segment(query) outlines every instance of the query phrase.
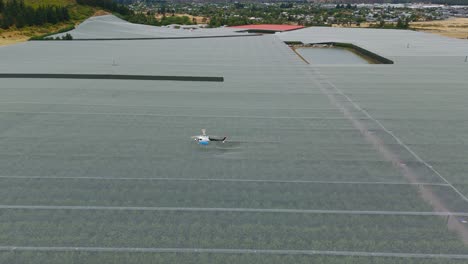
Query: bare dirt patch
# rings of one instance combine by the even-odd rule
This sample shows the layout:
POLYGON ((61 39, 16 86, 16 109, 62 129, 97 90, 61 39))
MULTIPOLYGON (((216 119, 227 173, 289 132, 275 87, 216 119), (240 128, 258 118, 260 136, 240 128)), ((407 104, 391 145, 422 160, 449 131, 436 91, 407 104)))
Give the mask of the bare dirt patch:
MULTIPOLYGON (((348 97, 338 88, 328 81, 320 83, 316 81, 319 84, 321 92, 326 95, 334 106, 341 111, 344 115, 362 135, 364 139, 374 146, 374 147, 384 159, 392 163, 410 183, 415 184, 418 182, 418 175, 414 170, 404 164, 403 160, 397 154, 392 151, 382 139, 370 131, 364 123, 363 123, 352 114, 352 111, 358 110, 363 113, 381 127, 385 131, 399 142, 400 140, 384 127, 379 121, 375 119, 352 100, 348 97), (348 103, 351 103, 352 107, 348 107, 340 101, 336 95, 339 95, 345 98, 348 103)), ((426 203, 430 204, 435 212, 450 212, 447 205, 434 193, 430 186, 418 185, 418 192, 421 197, 426 203)), ((446 221, 447 227, 450 230, 458 233, 463 242, 468 246, 468 231, 467 227, 458 221, 456 217, 448 217, 446 221)), ((417 159, 421 159, 415 154, 403 143, 399 144, 407 149, 417 159)), ((445 178, 444 178, 437 173, 445 182, 445 178)), ((422 160, 421 160, 423 164, 427 164, 422 160)))
POLYGON ((0 31, 0 46, 10 45, 26 41, 30 38, 22 33, 23 32, 17 31, 0 31))
POLYGON ((0 46, 5 46, 14 44, 26 41, 28 40, 28 37, 8 38, 4 38, 3 36, 1 37, 0 38, 0 46))
POLYGON ((103 10, 98 10, 92 15, 94 16, 98 16, 111 15, 111 13, 103 10))
MULTIPOLYGON (((194 17, 197 24, 208 24, 210 20, 208 17, 197 16, 193 16, 188 14, 180 13, 176 13, 175 16, 185 16, 189 17, 193 22, 194 17)), ((162 14, 158 14, 155 16, 157 19, 161 19, 163 17, 162 14)), ((166 14, 166 16, 170 16, 173 14, 166 14)))

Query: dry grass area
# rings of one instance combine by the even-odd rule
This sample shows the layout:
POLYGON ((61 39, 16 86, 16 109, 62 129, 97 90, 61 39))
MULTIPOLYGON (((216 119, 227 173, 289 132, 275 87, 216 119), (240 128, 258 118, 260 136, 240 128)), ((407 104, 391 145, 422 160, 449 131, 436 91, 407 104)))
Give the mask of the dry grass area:
MULTIPOLYGON (((436 21, 414 22, 410 23, 410 28, 418 31, 437 34, 449 37, 463 39, 468 39, 468 18, 451 18, 451 19, 436 21)), ((366 22, 360 24, 360 27, 354 24, 350 25, 338 25, 334 24, 333 27, 343 27, 360 28, 364 28, 373 27, 371 26, 376 23, 370 23, 366 22)))
MULTIPOLYGON (((176 13, 175 16, 188 16, 192 21, 194 17, 198 25, 199 24, 208 24, 210 20, 208 17, 196 16, 194 16, 187 14, 180 13, 182 14, 176 13)), ((162 17, 162 15, 161 14, 157 14, 155 17, 158 19, 161 19, 162 17)), ((166 14, 166 16, 170 16, 172 14, 166 14)))
POLYGON ((29 37, 24 36, 15 32, 11 32, 10 34, 0 34, 0 46, 3 46, 15 44, 21 42, 27 41, 29 37))
POLYGON ((59 23, 61 24, 42 26, 33 26, 25 27, 20 29, 12 28, 5 30, 0 29, 0 46, 13 44, 21 42, 27 41, 30 37, 38 35, 46 34, 50 32, 54 32, 66 27, 70 26, 70 23, 59 23))
POLYGON ((112 13, 102 10, 98 10, 92 15, 95 16, 100 16, 107 15, 111 15, 112 13))
POLYGON ((437 21, 415 22, 410 24, 411 28, 420 31, 432 33, 455 38, 468 39, 468 18, 452 18, 452 19, 437 21))

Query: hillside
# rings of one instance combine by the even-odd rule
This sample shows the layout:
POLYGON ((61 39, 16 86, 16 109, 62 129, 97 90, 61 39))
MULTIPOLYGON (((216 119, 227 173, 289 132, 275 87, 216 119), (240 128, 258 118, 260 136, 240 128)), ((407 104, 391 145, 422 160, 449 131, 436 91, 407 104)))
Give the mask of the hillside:
POLYGON ((28 5, 35 7, 37 7, 43 5, 50 5, 63 6, 67 6, 71 5, 76 4, 76 1, 74 0, 24 0, 24 2, 28 5))
POLYGON ((55 6, 67 7, 70 15, 70 20, 68 21, 55 24, 47 24, 39 26, 27 26, 20 29, 14 27, 7 29, 0 29, 0 46, 4 45, 8 45, 20 42, 26 41, 33 36, 42 35, 58 31, 78 24, 97 13, 99 13, 100 9, 93 7, 77 4, 75 0, 24 0, 26 5, 36 8, 40 6, 54 5, 55 6))

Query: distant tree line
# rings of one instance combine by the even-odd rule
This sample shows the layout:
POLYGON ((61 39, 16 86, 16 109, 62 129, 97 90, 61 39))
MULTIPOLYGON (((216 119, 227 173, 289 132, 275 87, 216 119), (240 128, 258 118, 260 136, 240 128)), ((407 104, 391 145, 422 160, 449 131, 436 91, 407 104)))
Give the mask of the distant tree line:
POLYGON ((292 3, 281 3, 280 6, 280 8, 285 8, 286 9, 291 8, 295 5, 292 3))
POLYGON ((391 29, 407 29, 409 28, 409 24, 411 21, 411 19, 409 18, 399 18, 396 24, 392 23, 385 23, 385 21, 383 19, 379 21, 380 22, 371 26, 372 27, 376 28, 391 29))
POLYGON ((157 19, 154 13, 148 12, 148 14, 138 13, 136 14, 125 5, 120 3, 128 3, 132 1, 120 0, 77 0, 77 4, 99 7, 121 15, 122 18, 132 23, 144 24, 149 25, 160 26, 172 24, 183 24, 181 25, 193 24, 193 21, 189 17, 185 16, 175 16, 175 10, 172 11, 172 16, 166 16, 165 14, 166 12, 165 7, 162 12, 163 16, 161 19, 157 19))
POLYGON ((73 40, 73 38, 71 34, 67 33, 67 34, 61 36, 63 37, 56 36, 58 37, 52 38, 54 37, 45 37, 41 39, 36 39, 39 40, 73 40))
POLYGON ((212 27, 219 27, 225 25, 230 26, 245 25, 254 23, 255 21, 250 20, 249 18, 245 16, 235 17, 231 16, 227 17, 222 15, 216 14, 217 15, 213 15, 210 19, 209 26, 212 27))
POLYGON ((133 12, 127 7, 125 5, 119 4, 111 0, 78 0, 76 1, 78 4, 91 6, 98 7, 108 10, 112 12, 115 12, 125 16, 133 14, 133 12))
POLYGON ((59 22, 66 21, 70 19, 70 15, 66 7, 50 6, 42 6, 35 8, 25 5, 23 0, 9 0, 5 2, 2 0, 0 0, 0 27, 4 29, 10 28, 12 26, 16 26, 17 28, 21 28, 25 26, 40 25, 48 23, 54 24, 59 22))
POLYGON ((126 16, 124 16, 124 19, 132 23, 143 24, 157 26, 163 26, 173 24, 186 25, 190 25, 195 23, 187 16, 164 16, 160 19, 159 20, 151 13, 146 14, 148 15, 143 14, 139 13, 141 14, 133 14, 126 16))
POLYGON ((41 35, 34 36, 29 39, 32 40, 71 40, 73 39, 72 35, 68 33, 60 38, 61 37, 56 37, 54 38, 50 36, 55 35, 61 33, 67 32, 71 30, 75 29, 74 23, 68 26, 69 27, 62 28, 55 32, 52 32, 41 35))
MULTIPOLYGON (((112 0, 117 3, 126 5, 131 4, 137 2, 137 0, 112 0)), ((153 0, 146 0, 143 2, 149 3, 153 3, 153 0)))
POLYGON ((457 5, 468 5, 468 0, 432 0, 431 2, 434 4, 440 4, 457 5))
POLYGON ((363 3, 366 4, 387 3, 399 4, 402 3, 420 3, 437 4, 458 5, 468 5, 468 0, 342 0, 338 1, 334 0, 323 0, 325 1, 320 1, 318 2, 327 3, 335 3, 340 2, 338 3, 345 4, 349 3, 354 4, 359 4, 363 3))
POLYGON ((357 9, 357 5, 354 5, 354 6, 349 3, 347 5, 343 4, 337 4, 335 8, 338 9, 357 9))

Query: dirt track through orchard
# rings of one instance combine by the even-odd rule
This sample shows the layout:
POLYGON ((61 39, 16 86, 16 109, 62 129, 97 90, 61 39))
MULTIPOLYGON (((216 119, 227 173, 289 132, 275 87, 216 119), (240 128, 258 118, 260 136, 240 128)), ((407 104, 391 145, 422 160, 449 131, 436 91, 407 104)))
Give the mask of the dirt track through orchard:
MULTIPOLYGON (((380 138, 369 131, 364 123, 354 117, 349 108, 339 101, 335 94, 338 94, 345 98, 345 100, 353 106, 353 110, 357 110, 365 114, 369 119, 378 123, 384 130, 389 132, 386 128, 347 96, 339 89, 327 80, 315 69, 312 69, 318 78, 310 78, 319 86, 321 91, 327 96, 331 103, 333 105, 339 109, 344 115, 362 135, 366 141, 373 145, 383 158, 393 164, 411 184, 418 183, 418 176, 411 168, 407 167, 397 154, 390 150, 380 138)), ((432 191, 430 186, 419 186, 418 190, 421 197, 424 201, 431 205, 435 212, 451 212, 440 198, 432 191)), ((449 216, 447 221, 448 229, 457 232, 465 244, 468 245, 468 229, 454 217, 449 216)), ((408 149, 408 147, 392 134, 389 134, 396 139, 398 143, 408 149)), ((463 199, 467 200, 458 190, 454 189, 463 199)), ((420 159, 414 152, 409 149, 410 153, 420 160, 420 159)), ((451 184, 446 181, 441 175, 437 173, 439 177, 440 177, 454 188, 451 184)), ((429 165, 423 161, 425 166, 429 165)))

